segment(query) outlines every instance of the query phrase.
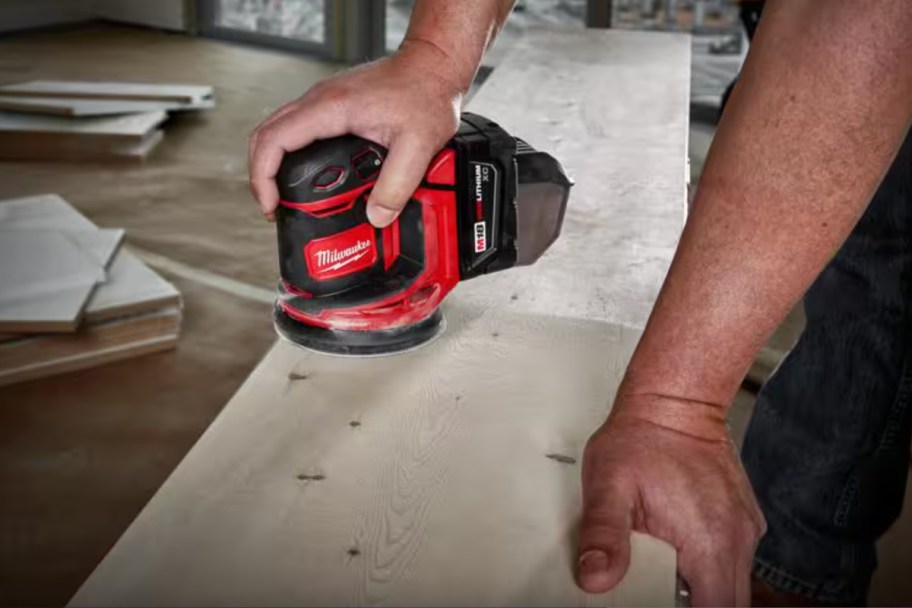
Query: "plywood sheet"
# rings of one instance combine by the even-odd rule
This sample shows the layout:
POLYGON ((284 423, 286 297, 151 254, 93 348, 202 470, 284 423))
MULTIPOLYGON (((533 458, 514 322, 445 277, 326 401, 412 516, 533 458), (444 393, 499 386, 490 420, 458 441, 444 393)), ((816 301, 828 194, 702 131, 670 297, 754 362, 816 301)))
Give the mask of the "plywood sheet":
POLYGON ((0 386, 95 366, 173 347, 176 343, 180 329, 181 311, 175 307, 129 317, 85 325, 73 334, 26 336, 0 343, 0 386))
POLYGON ((97 282, 104 279, 103 266, 62 233, 44 230, 0 231, 0 332, 61 331, 73 331, 78 324, 86 304, 97 282))
POLYGON ((192 102, 166 101, 104 100, 58 97, 24 97, 0 95, 0 110, 3 110, 62 116, 84 117, 116 115, 164 110, 169 111, 184 111, 210 109, 216 107, 212 98, 192 102))
MULTIPOLYGON (((176 288, 145 265, 129 251, 121 249, 117 252, 108 268, 107 281, 96 289, 86 305, 85 321, 94 322, 180 304, 180 295, 176 288)), ((57 194, 47 194, 0 201, 0 224, 21 229, 58 229, 93 230, 97 227, 57 194)))
POLYGON ((574 587, 572 570, 579 505, 579 460, 585 439, 604 418, 666 271, 684 221, 690 45, 687 36, 613 31, 548 32, 529 33, 495 71, 468 108, 491 117, 538 148, 556 153, 576 180, 561 239, 535 266, 481 277, 460 285, 444 304, 450 327, 440 340, 416 352, 390 358, 346 359, 314 355, 280 342, 271 351, 73 599, 73 605, 673 605, 676 556, 670 547, 644 536, 634 536, 632 566, 622 585, 605 596, 587 596, 574 587))
POLYGON ((36 80, 27 82, 17 83, 0 86, 0 96, 51 97, 95 99, 151 100, 169 100, 190 103, 212 98, 214 92, 212 87, 208 86, 169 84, 49 80, 36 80))

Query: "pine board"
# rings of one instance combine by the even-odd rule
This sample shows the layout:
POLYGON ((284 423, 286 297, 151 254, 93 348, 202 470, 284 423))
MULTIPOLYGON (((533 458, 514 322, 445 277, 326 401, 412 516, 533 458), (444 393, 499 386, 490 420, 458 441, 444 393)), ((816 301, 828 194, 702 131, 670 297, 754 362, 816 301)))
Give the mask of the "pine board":
POLYGON ((53 97, 114 100, 166 100, 191 103, 213 98, 213 87, 192 85, 114 82, 65 81, 37 80, 0 86, 0 96, 35 97, 53 97))
POLYGON ((0 95, 0 110, 12 111, 61 116, 82 117, 105 116, 156 111, 185 111, 210 109, 216 107, 213 98, 191 102, 169 101, 104 100, 58 97, 24 97, 0 95))
POLYGON ((73 334, 27 336, 0 343, 0 386, 85 368, 161 350, 175 346, 180 328, 181 313, 177 307, 134 316, 86 325, 73 334))
POLYGON ((690 41, 683 35, 613 31, 530 32, 489 78, 468 109, 491 117, 533 145, 557 154, 576 181, 560 241, 533 267, 492 274, 461 284, 443 305, 450 325, 440 340, 413 353, 387 358, 351 359, 318 356, 278 342, 72 600, 73 606, 103 605, 674 605, 675 557, 671 547, 636 534, 630 571, 621 586, 604 596, 585 596, 573 584, 574 533, 579 511, 579 458, 586 438, 604 418, 671 259, 685 216, 690 41))
MULTIPOLYGON (((96 289, 86 305, 85 320, 90 323, 165 307, 180 305, 180 294, 174 287, 145 265, 129 251, 121 249, 117 252, 109 266, 107 281, 96 289)), ((47 194, 0 201, 0 224, 21 229, 60 229, 89 230, 98 229, 95 225, 59 196, 55 194, 47 194)))
POLYGON ((72 602, 76 605, 160 606, 259 605, 279 606, 398 605, 650 605, 673 602, 675 557, 668 548, 644 536, 636 539, 632 569, 621 589, 602 597, 588 597, 576 588, 571 577, 573 524, 578 510, 579 459, 588 434, 603 420, 623 366, 636 342, 638 331, 600 323, 513 314, 505 297, 502 310, 447 306, 448 335, 430 346, 400 357, 357 359, 316 356, 281 342, 273 349, 72 602), (575 458, 570 466, 548 457, 549 453, 575 458), (326 476, 321 480, 298 479, 302 476, 326 476))

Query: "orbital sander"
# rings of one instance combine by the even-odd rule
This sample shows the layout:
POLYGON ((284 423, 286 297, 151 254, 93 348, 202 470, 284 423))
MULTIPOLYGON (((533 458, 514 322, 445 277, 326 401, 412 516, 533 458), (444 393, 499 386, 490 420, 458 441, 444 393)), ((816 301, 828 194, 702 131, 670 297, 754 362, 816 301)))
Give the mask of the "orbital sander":
POLYGON ((464 113, 456 136, 432 159, 420 185, 395 222, 380 230, 370 225, 366 213, 367 198, 383 165, 387 150, 372 142, 352 135, 321 140, 285 156, 276 177, 280 200, 276 215, 281 278, 274 316, 277 333, 295 344, 315 351, 346 355, 382 355, 411 349, 433 340, 446 326, 438 305, 459 281, 536 261, 559 235, 571 184, 559 162, 547 153, 538 151, 482 116, 464 113))

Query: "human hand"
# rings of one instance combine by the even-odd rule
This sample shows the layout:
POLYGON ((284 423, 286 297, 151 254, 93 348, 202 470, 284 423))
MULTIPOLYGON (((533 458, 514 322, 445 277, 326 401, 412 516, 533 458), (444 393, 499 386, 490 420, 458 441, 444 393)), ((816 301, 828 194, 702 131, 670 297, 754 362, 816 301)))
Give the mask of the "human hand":
POLYGON ((275 177, 284 154, 304 147, 316 140, 347 134, 358 135, 388 148, 386 159, 368 201, 367 215, 375 227, 384 227, 395 219, 420 183, 429 162, 458 128, 460 107, 464 87, 448 68, 446 56, 432 46, 418 42, 404 44, 395 55, 345 72, 315 85, 301 97, 281 107, 255 129, 249 140, 249 177, 251 190, 258 201, 263 214, 272 221, 279 199, 275 177))
POLYGON ((692 605, 750 605, 750 571, 756 545, 765 530, 765 521, 725 426, 724 414, 717 407, 649 396, 620 399, 606 423, 590 438, 583 455, 583 511, 579 542, 578 583, 586 592, 604 592, 619 584, 629 567, 631 530, 641 531, 670 543, 678 551, 678 572, 690 586, 692 605))

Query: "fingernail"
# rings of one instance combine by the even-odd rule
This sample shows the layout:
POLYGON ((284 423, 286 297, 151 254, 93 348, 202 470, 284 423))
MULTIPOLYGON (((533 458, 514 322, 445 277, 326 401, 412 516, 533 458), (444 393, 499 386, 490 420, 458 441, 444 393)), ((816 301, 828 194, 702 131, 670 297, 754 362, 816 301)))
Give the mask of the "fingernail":
POLYGON ((607 554, 603 551, 595 549, 587 551, 581 555, 578 561, 579 570, 581 575, 590 574, 604 571, 608 569, 609 563, 607 554))
POLYGON ((372 225, 379 228, 385 227, 393 222, 397 216, 396 212, 387 208, 383 207, 378 204, 368 204, 367 209, 367 216, 372 225))

